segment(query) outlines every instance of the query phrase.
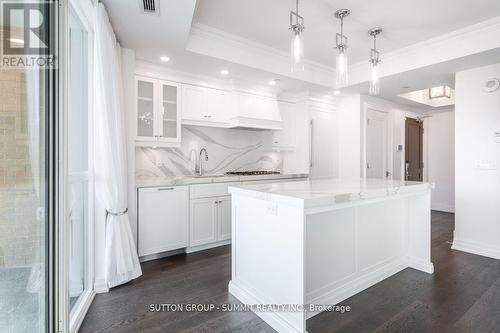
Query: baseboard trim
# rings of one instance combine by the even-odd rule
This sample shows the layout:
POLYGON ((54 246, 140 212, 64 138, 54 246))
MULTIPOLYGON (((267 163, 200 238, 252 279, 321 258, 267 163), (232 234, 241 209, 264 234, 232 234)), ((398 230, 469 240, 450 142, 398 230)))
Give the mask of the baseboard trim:
POLYGON ((200 245, 199 246, 187 247, 185 250, 186 253, 192 253, 209 249, 217 247, 226 245, 231 244, 231 239, 227 240, 212 243, 208 244, 200 245))
POLYGON ((451 213, 455 213, 455 209, 454 205, 439 203, 431 203, 431 210, 444 212, 451 213))
POLYGON ((458 238, 455 238, 451 247, 451 249, 469 253, 482 256, 500 260, 500 247, 484 245, 479 243, 458 238))
POLYGON ((74 310, 78 312, 77 314, 70 323, 70 331, 71 333, 75 333, 79 331, 80 327, 83 322, 90 307, 94 299, 96 294, 94 291, 90 291, 88 296, 86 298, 83 303, 82 303, 74 310))
POLYGON ((94 291, 96 294, 101 293, 107 293, 109 290, 109 288, 106 282, 103 278, 99 279, 96 279, 94 283, 94 291))
MULTIPOLYGON (((399 260, 388 263, 374 271, 370 272, 334 288, 320 296, 311 299, 307 299, 307 304, 328 304, 335 305, 382 281, 408 267, 399 260)), ((315 316, 321 312, 308 311, 306 315, 307 320, 308 319, 315 316)))
POLYGON ((425 272, 425 273, 432 274, 434 273, 434 266, 432 262, 425 261, 421 259, 412 257, 407 257, 407 263, 408 267, 425 272))
MULTIPOLYGON (((303 330, 299 330, 294 327, 287 322, 278 312, 253 312, 258 316, 274 329, 278 332, 295 333, 303 333, 303 330)), ((231 280, 228 287, 229 293, 235 297, 244 304, 266 304, 268 303, 260 299, 241 285, 232 280, 231 280)))

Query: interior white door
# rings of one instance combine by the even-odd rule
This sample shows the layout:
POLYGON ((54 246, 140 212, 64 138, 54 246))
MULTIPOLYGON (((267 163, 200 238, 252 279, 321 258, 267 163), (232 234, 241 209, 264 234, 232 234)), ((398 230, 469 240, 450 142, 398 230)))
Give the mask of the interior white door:
POLYGON ((385 178, 389 176, 388 149, 388 115, 387 113, 371 109, 367 109, 366 137, 366 178, 385 178))
POLYGON ((226 240, 231 239, 231 215, 232 217, 231 210, 231 196, 227 196, 225 197, 219 198, 219 235, 218 240, 223 241, 221 240, 226 240))
POLYGON ((178 186, 176 187, 146 188, 141 188, 139 192, 138 239, 138 248, 139 256, 143 256, 186 247, 188 244, 188 208, 189 194, 187 186, 178 186))
POLYGON ((317 110, 311 110, 310 113, 310 141, 310 177, 330 177, 334 178, 338 176, 338 136, 337 127, 338 121, 336 113, 317 110))
POLYGON ((217 241, 218 232, 217 227, 217 213, 218 203, 217 205, 218 198, 204 198, 198 199, 191 200, 190 206, 190 237, 189 246, 195 246, 207 244, 217 241))

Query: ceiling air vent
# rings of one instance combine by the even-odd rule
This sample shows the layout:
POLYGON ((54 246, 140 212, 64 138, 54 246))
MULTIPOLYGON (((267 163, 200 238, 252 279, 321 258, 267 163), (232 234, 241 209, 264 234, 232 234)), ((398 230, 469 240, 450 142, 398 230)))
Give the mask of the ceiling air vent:
POLYGON ((139 0, 141 8, 143 12, 143 13, 150 14, 159 15, 159 0, 139 0))

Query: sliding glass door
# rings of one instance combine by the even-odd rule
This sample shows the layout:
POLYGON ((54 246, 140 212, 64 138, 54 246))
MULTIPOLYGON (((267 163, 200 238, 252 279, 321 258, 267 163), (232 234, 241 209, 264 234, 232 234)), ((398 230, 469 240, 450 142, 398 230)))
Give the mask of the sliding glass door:
POLYGON ((37 69, 13 70, 0 70, 0 136, 1 140, 0 151, 0 332, 43 332, 47 324, 48 261, 49 249, 49 222, 47 218, 48 204, 47 195, 48 191, 47 184, 48 163, 47 158, 47 143, 46 72, 37 69))
POLYGON ((69 29, 68 42, 69 53, 68 58, 68 102, 67 125, 67 202, 66 225, 68 236, 67 248, 68 258, 68 286, 70 330, 74 331, 80 323, 88 305, 92 290, 93 246, 92 238, 93 212, 93 187, 92 136, 90 131, 92 119, 91 105, 92 97, 90 88, 92 68, 92 40, 89 26, 85 24, 83 15, 79 16, 77 11, 71 6, 69 11, 68 22, 69 29))
POLYGON ((57 55, 55 43, 58 8, 49 3, 20 1, 16 2, 0 1, 2 16, 0 23, 2 46, 0 73, 0 332, 46 332, 53 328, 56 316, 54 297, 57 292, 55 274, 58 268, 53 255, 56 250, 55 230, 58 201, 57 193, 58 173, 55 159, 59 145, 57 138, 58 102, 58 86, 56 66, 39 66, 45 60, 57 55), (36 29, 29 29, 38 18, 46 21, 36 29), (37 59, 35 63, 19 62, 24 59, 37 59), (26 31, 34 34, 29 37, 26 31))

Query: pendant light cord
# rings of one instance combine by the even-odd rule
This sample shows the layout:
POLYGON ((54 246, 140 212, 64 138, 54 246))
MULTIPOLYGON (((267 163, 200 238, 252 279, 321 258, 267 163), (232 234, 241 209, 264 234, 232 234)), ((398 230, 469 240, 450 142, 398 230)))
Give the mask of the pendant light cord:
POLYGON ((344 35, 343 32, 343 17, 341 17, 341 33, 342 39, 344 35))
POLYGON ((299 21, 299 17, 298 4, 299 0, 296 0, 296 22, 297 26, 299 24, 298 19, 299 21))

